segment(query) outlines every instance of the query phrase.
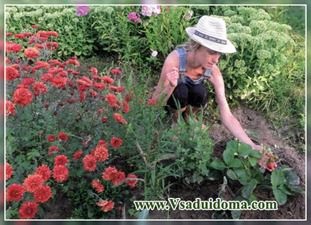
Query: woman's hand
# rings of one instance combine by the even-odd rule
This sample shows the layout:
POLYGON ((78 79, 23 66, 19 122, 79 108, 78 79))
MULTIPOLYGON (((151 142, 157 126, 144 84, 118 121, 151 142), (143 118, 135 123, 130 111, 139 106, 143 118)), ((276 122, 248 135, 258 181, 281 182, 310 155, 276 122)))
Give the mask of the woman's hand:
POLYGON ((171 71, 165 74, 165 77, 167 81, 168 81, 171 86, 176 87, 178 83, 179 76, 179 72, 178 68, 174 67, 173 67, 171 71))

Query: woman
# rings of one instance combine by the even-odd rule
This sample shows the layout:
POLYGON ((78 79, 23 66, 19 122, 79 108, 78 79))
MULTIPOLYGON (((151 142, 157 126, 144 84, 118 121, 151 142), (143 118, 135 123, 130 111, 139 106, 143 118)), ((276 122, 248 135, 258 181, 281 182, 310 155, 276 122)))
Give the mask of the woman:
POLYGON ((190 40, 189 42, 173 51, 167 56, 162 69, 161 76, 155 91, 151 98, 157 102, 163 102, 177 114, 179 109, 183 112, 187 110, 190 105, 195 111, 205 105, 207 101, 207 91, 203 83, 206 78, 214 87, 216 98, 220 111, 221 120, 224 125, 238 140, 251 146, 254 149, 259 150, 263 147, 254 143, 245 132, 238 121, 232 113, 226 100, 224 83, 222 75, 217 65, 220 59, 221 53, 234 53, 236 50, 232 43, 227 39, 226 28, 226 24, 221 18, 210 16, 202 16, 199 20, 196 26, 185 28, 190 40))

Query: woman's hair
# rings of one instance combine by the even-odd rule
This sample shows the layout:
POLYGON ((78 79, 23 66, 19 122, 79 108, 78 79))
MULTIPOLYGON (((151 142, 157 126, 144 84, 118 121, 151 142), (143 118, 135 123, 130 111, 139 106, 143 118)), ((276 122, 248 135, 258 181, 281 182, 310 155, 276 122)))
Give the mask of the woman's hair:
POLYGON ((196 42, 191 39, 188 40, 188 41, 184 43, 177 46, 176 47, 176 48, 180 48, 181 47, 185 48, 187 52, 192 51, 194 51, 200 48, 202 46, 197 42, 196 42))

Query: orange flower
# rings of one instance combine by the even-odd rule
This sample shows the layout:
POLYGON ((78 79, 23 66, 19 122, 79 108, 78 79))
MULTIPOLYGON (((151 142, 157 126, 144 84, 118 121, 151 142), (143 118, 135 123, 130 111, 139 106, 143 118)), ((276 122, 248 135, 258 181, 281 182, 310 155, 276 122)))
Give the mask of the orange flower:
POLYGON ((107 212, 112 210, 114 207, 114 202, 110 200, 99 200, 101 201, 97 202, 97 204, 100 208, 101 206, 101 210, 104 212, 107 212))

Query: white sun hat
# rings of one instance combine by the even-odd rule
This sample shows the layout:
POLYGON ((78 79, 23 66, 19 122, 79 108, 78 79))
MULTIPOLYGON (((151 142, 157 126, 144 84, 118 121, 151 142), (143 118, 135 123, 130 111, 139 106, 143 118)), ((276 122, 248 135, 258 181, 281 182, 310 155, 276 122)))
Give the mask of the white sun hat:
POLYGON ((215 51, 223 53, 233 53, 237 51, 231 41, 227 39, 227 34, 226 25, 224 20, 218 17, 210 16, 202 16, 194 27, 189 27, 185 29, 190 39, 197 42, 203 46, 215 51))

